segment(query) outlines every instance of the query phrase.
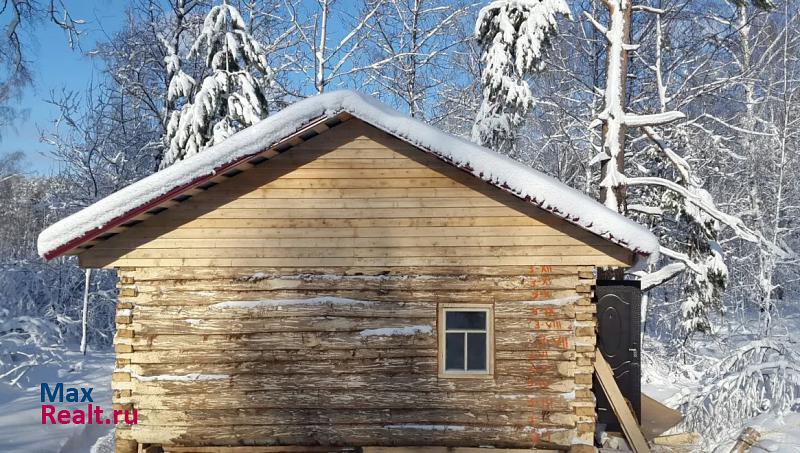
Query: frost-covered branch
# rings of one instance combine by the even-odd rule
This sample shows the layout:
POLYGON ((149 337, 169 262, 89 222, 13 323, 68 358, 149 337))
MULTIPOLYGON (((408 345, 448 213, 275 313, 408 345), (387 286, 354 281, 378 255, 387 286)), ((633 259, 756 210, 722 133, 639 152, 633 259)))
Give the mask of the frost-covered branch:
POLYGON ((684 113, 676 111, 668 111, 668 112, 649 114, 641 114, 643 115, 629 113, 625 115, 623 120, 626 126, 631 127, 635 127, 656 126, 666 124, 686 117, 684 113))
POLYGON ((750 242, 758 243, 762 242, 762 238, 756 233, 746 226, 742 220, 736 217, 725 213, 719 210, 708 197, 706 191, 692 191, 672 181, 656 177, 635 177, 626 179, 626 183, 631 186, 639 185, 660 186, 675 192, 691 203, 701 209, 716 220, 719 221, 733 229, 737 236, 750 242))

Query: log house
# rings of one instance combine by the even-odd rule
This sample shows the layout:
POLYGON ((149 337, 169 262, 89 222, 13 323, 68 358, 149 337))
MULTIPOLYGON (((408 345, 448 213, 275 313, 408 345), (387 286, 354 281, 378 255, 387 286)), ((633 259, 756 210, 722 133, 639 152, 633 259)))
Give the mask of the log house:
POLYGON ((598 268, 626 268, 656 255, 657 243, 648 231, 559 182, 485 149, 440 132, 355 92, 334 92, 302 101, 218 145, 145 179, 52 226, 40 235, 40 253, 47 258, 75 254, 83 267, 118 269, 119 291, 114 342, 117 358, 112 380, 114 408, 138 410, 138 424, 116 426, 117 453, 159 448, 167 452, 266 452, 337 451, 350 448, 389 452, 398 447, 451 447, 465 453, 479 447, 541 451, 592 451, 596 418, 592 382, 596 322, 592 294, 598 268))

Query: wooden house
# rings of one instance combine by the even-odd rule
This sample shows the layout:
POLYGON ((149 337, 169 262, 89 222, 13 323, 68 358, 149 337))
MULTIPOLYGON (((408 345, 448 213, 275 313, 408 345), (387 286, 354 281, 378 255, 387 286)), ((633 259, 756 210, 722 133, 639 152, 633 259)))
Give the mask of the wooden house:
POLYGON ((576 451, 593 444, 596 415, 591 387, 596 340, 593 289, 597 268, 626 268, 657 253, 657 241, 647 230, 558 181, 486 149, 437 130, 358 93, 342 91, 305 99, 218 145, 144 179, 51 226, 39 236, 41 256, 77 255, 82 267, 118 269, 119 291, 115 345, 118 361, 112 378, 115 408, 138 410, 138 425, 117 427, 117 452, 156 445, 168 452, 328 451, 362 447, 370 451, 392 451, 392 447, 490 447, 536 451, 576 451))

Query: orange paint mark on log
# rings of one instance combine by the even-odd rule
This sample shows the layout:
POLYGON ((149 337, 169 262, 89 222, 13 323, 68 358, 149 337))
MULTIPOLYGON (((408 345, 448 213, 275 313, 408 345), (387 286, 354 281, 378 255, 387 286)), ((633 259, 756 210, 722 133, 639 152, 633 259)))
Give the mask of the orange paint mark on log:
MULTIPOLYGON (((529 353, 528 359, 530 360, 528 383, 528 387, 532 389, 545 387, 540 376, 546 367, 539 364, 538 360, 547 358, 547 353, 543 349, 549 346, 566 349, 568 342, 567 337, 550 337, 537 334, 540 330, 551 330, 561 326, 559 321, 540 321, 536 320, 531 323, 532 334, 536 335, 534 345, 543 347, 529 353)), ((542 289, 552 284, 552 279, 550 275, 553 267, 548 266, 537 266, 531 266, 530 271, 534 278, 531 282, 532 290, 531 296, 533 300, 542 300, 551 299, 553 294, 551 290, 542 289)), ((535 428, 537 424, 544 421, 543 414, 553 407, 553 401, 546 399, 540 400, 530 397, 527 404, 533 412, 528 418, 528 422, 532 431, 531 438, 532 447, 540 444, 542 438, 540 433, 535 428), (542 414, 541 419, 537 419, 535 414, 542 414)), ((556 317, 558 311, 553 307, 532 307, 530 313, 534 316, 556 317)))

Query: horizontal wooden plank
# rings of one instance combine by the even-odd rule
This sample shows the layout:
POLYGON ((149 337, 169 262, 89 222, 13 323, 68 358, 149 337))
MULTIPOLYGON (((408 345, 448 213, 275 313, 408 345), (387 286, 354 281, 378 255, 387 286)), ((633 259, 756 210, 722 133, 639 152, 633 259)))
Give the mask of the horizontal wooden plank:
MULTIPOLYGON (((135 351, 154 350, 201 350, 210 348, 227 350, 258 349, 302 349, 312 347, 322 349, 354 349, 354 344, 366 348, 434 348, 438 346, 434 335, 422 334, 398 336, 372 336, 364 337, 355 332, 277 332, 273 333, 230 334, 177 334, 137 335, 132 338, 125 339, 125 343, 133 346, 135 351)), ((513 334, 496 334, 495 349, 499 351, 565 351, 573 349, 575 337, 567 332, 538 332, 513 334)), ((528 357, 527 353, 519 356, 528 357)))
MULTIPOLYGON (((375 317, 342 317, 324 316, 256 318, 237 318, 218 319, 196 318, 178 319, 162 317, 144 318, 137 316, 129 326, 139 334, 148 335, 163 333, 177 334, 184 333, 200 334, 211 333, 222 334, 226 333, 231 334, 267 332, 332 332, 337 331, 362 332, 374 329, 414 327, 435 330, 435 318, 415 318, 395 317, 391 318, 375 317)), ((505 332, 514 331, 572 331, 574 326, 572 320, 559 320, 543 321, 520 318, 497 318, 494 325, 496 330, 505 332)))
POLYGON ((553 377, 538 374, 526 377, 497 375, 492 379, 456 379, 440 378, 435 375, 411 374, 394 375, 388 379, 385 374, 373 373, 341 375, 305 375, 301 377, 282 374, 258 374, 239 372, 223 379, 211 381, 147 381, 134 378, 131 382, 134 398, 139 395, 178 395, 196 392, 203 394, 225 391, 232 389, 239 392, 252 393, 282 392, 287 390, 295 394, 299 392, 313 392, 323 389, 331 391, 352 392, 361 396, 365 392, 380 392, 386 394, 396 391, 409 392, 418 392, 424 395, 433 392, 453 392, 472 393, 475 398, 480 398, 481 394, 504 395, 499 398, 515 399, 515 395, 528 394, 532 392, 544 397, 571 399, 575 384, 574 379, 567 377, 549 378, 553 377))
MULTIPOLYGON (((441 447, 365 447, 362 453, 486 453, 485 447, 453 447, 449 448, 441 447)), ((495 449, 494 453, 558 453, 564 450, 538 449, 495 449)))
MULTIPOLYGON (((354 447, 321 447, 309 446, 305 447, 289 446, 255 447, 251 446, 221 447, 190 447, 164 446, 164 453, 316 453, 353 452, 354 447)), ((361 449, 365 453, 486 453, 486 448, 462 447, 365 447, 361 449)), ((492 453, 558 453, 564 450, 540 449, 499 449, 495 448, 492 453)))
POLYGON ((627 266, 626 262, 606 256, 537 256, 499 257, 495 256, 483 257, 439 257, 435 258, 419 257, 355 258, 228 258, 142 258, 138 259, 124 258, 112 260, 85 255, 80 255, 80 262, 83 267, 252 267, 290 267, 303 268, 327 266, 338 267, 367 267, 420 266, 418 267, 491 266, 549 265, 583 265, 592 264, 598 266, 627 266))
MULTIPOLYGON (((524 289, 508 290, 456 291, 416 290, 405 291, 401 290, 390 291, 365 289, 341 289, 321 294, 315 290, 308 291, 298 290, 274 290, 267 295, 262 291, 242 291, 216 294, 214 298, 208 291, 186 291, 176 292, 164 291, 157 293, 140 293, 129 299, 138 305, 170 306, 195 305, 207 305, 220 301, 279 299, 306 299, 323 295, 331 295, 361 301, 372 301, 410 304, 409 299, 417 303, 445 303, 449 302, 470 303, 496 303, 496 310, 503 309, 510 302, 534 302, 527 310, 533 310, 537 302, 554 299, 571 298, 576 296, 575 289, 555 290, 524 289)), ((126 295, 120 300, 129 300, 126 295)), ((521 312, 518 307, 512 312, 521 312)))
POLYGON ((265 179, 277 177, 289 179, 356 179, 377 178, 398 179, 431 178, 443 177, 442 173, 425 166, 420 166, 413 168, 370 168, 366 169, 354 168, 316 168, 304 166, 294 169, 284 166, 273 166, 268 165, 256 167, 239 176, 245 180, 258 178, 265 179))
POLYGON ((301 207, 307 209, 374 209, 379 208, 383 209, 392 208, 432 208, 453 207, 462 208, 485 207, 499 207, 505 205, 495 200, 484 197, 453 197, 419 198, 404 197, 402 198, 356 198, 334 199, 327 198, 313 199, 247 198, 239 198, 231 200, 205 200, 203 204, 199 203, 191 206, 214 205, 216 209, 295 209, 301 207))
MULTIPOLYGON (((587 244, 577 239, 565 236, 464 236, 426 237, 394 237, 390 236, 376 237, 287 237, 281 236, 273 237, 263 233, 261 237, 252 238, 209 236, 201 243, 204 248, 287 248, 310 247, 339 248, 369 248, 384 247, 388 248, 407 247, 449 247, 550 246, 583 246, 587 244)), ((185 249, 198 245, 201 234, 197 233, 198 238, 158 238, 142 243, 124 243, 116 242, 104 248, 116 250, 134 246, 140 249, 185 249)), ((594 246, 601 247, 607 245, 597 240, 594 246)), ((228 236, 238 236, 234 231, 228 236)))
MULTIPOLYGON (((241 247, 207 248, 207 244, 188 248, 141 248, 125 253, 124 257, 130 259, 153 258, 323 258, 396 258, 419 257, 426 258, 449 257, 524 257, 530 260, 534 257, 543 256, 585 256, 604 255, 603 250, 614 251, 607 246, 588 247, 581 245, 485 246, 437 246, 419 247, 415 246, 377 247, 326 247, 322 245, 315 247, 241 247)), ((102 253, 98 251, 94 256, 112 258, 120 253, 112 248, 102 253)))
POLYGON ((260 446, 247 446, 203 447, 170 446, 162 445, 163 453, 325 453, 344 452, 353 453, 354 448, 350 447, 330 447, 308 446, 304 447, 292 446, 260 446))
MULTIPOLYGON (((256 409, 222 410, 202 409, 193 411, 179 410, 150 410, 139 412, 140 423, 169 426, 190 426, 194 424, 201 424, 205 426, 252 425, 283 425, 328 424, 332 425, 412 423, 417 424, 465 424, 470 425, 479 423, 483 426, 504 426, 527 425, 532 418, 542 418, 541 411, 528 410, 515 412, 509 411, 488 411, 478 416, 468 409, 435 409, 427 410, 409 409, 361 410, 290 409, 256 409)), ((559 427, 571 427, 562 423, 556 423, 543 419, 538 426, 559 427)))
MULTIPOLYGON (((367 188, 465 188, 465 185, 445 177, 419 177, 417 178, 369 178, 347 179, 303 179, 281 178, 266 183, 263 187, 269 189, 286 189, 319 188, 342 189, 367 188)), ((236 182, 253 184, 257 182, 263 182, 263 177, 257 180, 247 177, 246 173, 235 178, 243 178, 236 182)))
POLYGON ((169 410, 226 409, 234 408, 247 409, 279 409, 289 407, 299 409, 348 409, 352 410, 413 409, 420 407, 420 402, 424 400, 426 409, 445 409, 454 408, 471 409, 477 412, 496 410, 501 411, 517 411, 526 410, 531 406, 547 408, 554 412, 570 410, 569 402, 561 397, 536 393, 446 392, 402 392, 398 391, 382 392, 373 391, 349 392, 338 390, 323 390, 303 392, 285 390, 272 392, 262 391, 239 393, 227 389, 206 394, 194 394, 184 391, 173 394, 149 395, 138 393, 132 400, 140 410, 150 409, 169 410))
MULTIPOLYGON (((175 209, 167 213, 171 219, 257 219, 261 218, 284 219, 330 219, 385 218, 434 218, 461 217, 465 214, 464 207, 448 208, 348 208, 307 208, 299 202, 296 208, 266 209, 238 209, 230 208, 210 210, 201 207, 195 208, 187 205, 185 209, 175 209)), ((484 207, 470 208, 470 212, 475 217, 507 217, 516 215, 516 210, 503 206, 498 207, 484 207)))
POLYGON ((337 235, 336 228, 347 229, 345 232, 347 237, 360 237, 360 233, 369 234, 369 228, 374 228, 381 234, 393 234, 397 236, 450 236, 454 234, 447 234, 447 229, 452 228, 461 235, 507 236, 512 235, 559 235, 563 234, 556 229, 542 224, 533 219, 514 216, 508 217, 463 217, 395 218, 361 218, 345 219, 319 218, 299 219, 257 218, 232 220, 228 219, 197 219, 193 220, 177 219, 171 223, 165 222, 158 227, 138 225, 130 230, 144 234, 155 232, 168 237, 167 231, 174 227, 183 229, 204 228, 231 229, 243 230, 248 228, 271 229, 282 229, 283 231, 266 231, 261 237, 284 235, 291 237, 291 229, 315 229, 319 233, 337 235), (418 234, 414 232, 422 228, 418 234))
MULTIPOLYGON (((423 245, 436 242, 448 244, 456 240, 447 238, 466 238, 479 244, 491 240, 486 238, 499 238, 504 237, 503 241, 512 242, 516 240, 523 243, 536 241, 553 244, 606 244, 594 240, 590 237, 579 236, 572 238, 551 233, 546 227, 533 226, 519 227, 384 227, 329 227, 324 225, 317 227, 270 227, 275 223, 250 220, 241 220, 242 226, 238 228, 231 225, 231 220, 222 221, 208 220, 201 223, 167 233, 154 229, 142 229, 136 239, 124 238, 116 241, 114 237, 97 246, 99 251, 103 248, 121 248, 144 245, 153 240, 188 239, 195 239, 195 245, 202 245, 207 241, 237 239, 268 239, 273 244, 288 244, 297 242, 296 239, 328 239, 336 243, 336 239, 372 239, 375 244, 383 238, 388 245, 390 240, 412 240, 411 244, 423 245), (276 242, 279 240, 289 240, 286 242, 276 242), (509 232, 514 234, 506 236, 509 232)), ((367 243, 370 241, 353 241, 353 243, 367 243)))
MULTIPOLYGON (((137 305, 134 309, 136 320, 143 322, 152 319, 170 320, 176 323, 200 323, 206 320, 258 319, 264 322, 275 318, 338 317, 373 318, 384 318, 391 321, 396 318, 427 319, 435 319, 436 307, 432 304, 425 303, 376 301, 372 303, 353 304, 343 307, 339 304, 332 304, 313 307, 298 305, 278 305, 248 309, 209 310, 206 305, 155 305, 147 304, 137 305)), ((495 310, 495 319, 517 319, 521 322, 529 322, 536 328, 534 321, 542 321, 541 330, 568 330, 569 323, 560 321, 570 321, 576 313, 572 305, 562 306, 507 304, 500 303, 495 310), (557 329, 543 321, 554 321, 560 324, 557 329)), ((477 298, 475 303, 482 303, 477 298)))
MULTIPOLYGON (((124 356, 134 364, 174 364, 191 363, 204 364, 233 363, 268 360, 272 361, 311 360, 338 361, 342 360, 417 357, 436 357, 438 352, 437 348, 371 348, 354 345, 349 349, 252 349, 222 350, 214 347, 202 350, 182 350, 179 355, 170 350, 134 351, 124 356)), ((317 377, 311 382, 300 383, 288 376, 284 385, 307 386, 314 389, 320 386, 338 388, 343 385, 347 388, 373 387, 378 388, 385 384, 386 389, 396 384, 380 375, 362 375, 357 378, 351 377, 346 384, 334 376, 323 375, 317 377)), ((574 351, 538 351, 526 352, 501 350, 495 353, 498 360, 517 360, 528 357, 538 360, 552 360, 567 361, 576 359, 574 351)), ((491 385, 485 389, 500 390, 498 386, 502 382, 518 390, 528 387, 526 382, 518 379, 505 379, 497 377, 493 380, 480 380, 480 385, 491 385)), ((435 388, 456 390, 451 384, 470 382, 469 389, 479 381, 466 381, 462 379, 450 379, 431 376, 424 379, 427 384, 435 384, 435 388)), ((253 376, 243 375, 241 384, 263 386, 264 382, 256 382, 253 376)), ((420 378, 416 377, 407 385, 409 390, 418 389, 422 391, 420 378)), ((273 384, 278 385, 274 380, 273 384)))
POLYGON ((343 157, 340 153, 332 152, 324 154, 309 163, 307 158, 294 158, 291 153, 280 159, 274 159, 258 169, 273 168, 294 169, 301 165, 303 169, 414 169, 439 168, 448 168, 452 166, 435 157, 424 158, 420 156, 417 161, 405 158, 398 158, 394 155, 390 158, 343 157))
MULTIPOLYGON (((142 364, 130 364, 129 368, 140 375, 145 376, 205 374, 222 374, 229 376, 239 373, 247 373, 265 375, 291 375, 298 376, 326 374, 346 377, 355 374, 380 374, 386 377, 394 376, 399 379, 402 375, 437 375, 437 361, 435 357, 421 356, 410 357, 384 357, 364 359, 354 358, 338 361, 323 361, 318 359, 275 361, 261 360, 249 362, 221 363, 213 365, 192 363, 174 364, 170 363, 142 364)), ((495 360, 495 374, 506 376, 517 376, 525 378, 533 376, 560 378, 573 376, 575 363, 571 361, 539 360, 528 357, 521 353, 519 359, 495 360)), ((565 338, 566 334, 559 335, 547 333, 550 338, 565 338)), ((507 341, 510 336, 504 336, 507 341)))
POLYGON ((218 291, 220 299, 226 297, 226 292, 288 289, 309 290, 324 290, 329 294, 336 290, 373 290, 380 289, 385 291, 400 290, 410 291, 445 290, 467 290, 484 291, 518 289, 573 289, 582 282, 577 275, 544 275, 535 273, 510 277, 502 276, 462 275, 458 276, 412 275, 349 276, 327 275, 318 276, 309 274, 279 275, 256 273, 239 279, 211 278, 201 280, 181 279, 180 284, 148 283, 145 279, 137 287, 140 293, 153 292, 161 293, 169 291, 218 291))
POLYGON ((305 275, 309 278, 319 277, 323 278, 336 277, 378 277, 415 278, 419 276, 431 276, 457 278, 508 277, 512 277, 545 274, 552 276, 577 275, 581 273, 592 274, 593 266, 524 266, 480 267, 455 267, 423 268, 395 266, 366 268, 332 267, 319 267, 311 266, 299 269, 293 268, 259 267, 205 268, 168 267, 156 268, 119 269, 120 275, 139 282, 152 281, 185 281, 190 280, 199 281, 211 279, 239 279, 248 280, 281 276, 290 276, 305 275))
POLYGON ((466 187, 460 188, 366 188, 344 189, 327 189, 305 188, 292 189, 271 187, 267 188, 259 186, 249 191, 245 191, 240 188, 236 190, 223 186, 217 186, 202 195, 203 200, 228 199, 232 197, 251 199, 251 198, 268 199, 333 199, 366 198, 376 199, 385 198, 434 198, 441 197, 464 198, 481 198, 486 196, 466 187))
POLYGON ((354 447, 331 447, 309 446, 304 447, 292 446, 260 446, 247 446, 203 447, 170 446, 162 445, 164 453, 326 453, 343 452, 354 453, 354 447))
MULTIPOLYGON (((316 151, 321 151, 325 153, 321 156, 327 159, 349 159, 360 158, 383 159, 408 159, 405 155, 397 151, 416 151, 416 148, 406 143, 398 142, 390 149, 377 143, 372 139, 365 137, 360 138, 356 137, 350 141, 336 143, 337 149, 331 150, 331 144, 322 141, 316 142, 306 142, 302 147, 301 153, 305 151, 312 153, 316 151)), ((292 158, 305 160, 303 156, 298 153, 294 153, 294 156, 287 154, 286 157, 288 161, 292 158)))

